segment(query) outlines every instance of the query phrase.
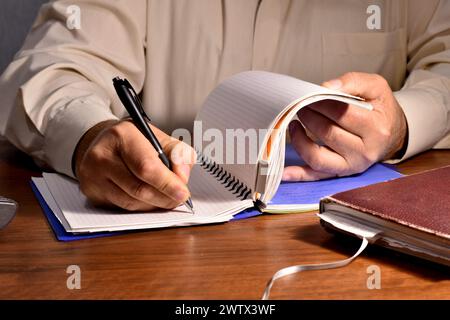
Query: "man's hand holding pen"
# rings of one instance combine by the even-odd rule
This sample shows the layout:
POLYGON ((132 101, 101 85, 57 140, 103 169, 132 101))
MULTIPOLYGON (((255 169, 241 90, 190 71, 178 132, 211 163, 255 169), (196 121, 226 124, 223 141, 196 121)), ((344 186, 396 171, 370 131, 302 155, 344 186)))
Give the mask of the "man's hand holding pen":
POLYGON ((74 156, 74 166, 81 190, 93 203, 104 206, 113 205, 131 211, 148 211, 157 208, 164 208, 171 209, 186 201, 190 196, 187 184, 192 166, 195 158, 195 152, 190 146, 171 137, 155 127, 151 127, 159 141, 165 153, 172 161, 172 171, 167 168, 159 158, 157 153, 150 143, 131 121, 105 121, 90 129, 80 141, 74 156), (192 161, 186 161, 186 155, 192 155, 192 161))

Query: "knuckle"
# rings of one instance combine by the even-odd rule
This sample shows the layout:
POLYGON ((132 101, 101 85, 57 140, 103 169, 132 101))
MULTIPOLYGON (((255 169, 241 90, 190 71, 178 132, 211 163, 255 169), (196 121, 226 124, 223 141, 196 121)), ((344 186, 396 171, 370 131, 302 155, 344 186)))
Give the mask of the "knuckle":
POLYGON ((165 148, 171 151, 176 147, 180 147, 178 146, 182 144, 182 142, 181 141, 173 137, 169 136, 170 137, 166 138, 165 148))
POLYGON ((116 131, 116 132, 123 135, 124 133, 133 128, 135 128, 137 129, 134 124, 130 121, 129 121, 124 120, 119 122, 110 128, 117 130, 116 131))
POLYGON ((123 123, 120 123, 111 127, 107 130, 107 134, 111 136, 114 139, 120 141, 122 141, 124 133, 124 127, 123 123))
POLYGON ((362 169, 360 170, 362 171, 364 170, 374 163, 378 161, 379 155, 378 157, 378 152, 376 152, 373 150, 372 150, 364 153, 363 154, 363 160, 361 164, 362 169))
POLYGON ((154 161, 148 158, 146 158, 139 161, 138 160, 137 169, 137 173, 141 176, 152 177, 157 176, 157 172, 155 172, 155 166, 154 161))
POLYGON ((133 196, 139 199, 145 199, 147 195, 147 190, 146 185, 144 182, 140 181, 140 182, 136 184, 132 191, 133 196))
POLYGON ((126 139, 129 135, 132 128, 133 124, 128 122, 129 121, 123 121, 114 125, 107 129, 107 135, 109 135, 109 138, 114 142, 113 145, 118 146, 125 146, 126 144, 126 139))
POLYGON ((318 171, 323 171, 324 166, 324 162, 318 157, 310 157, 309 161, 308 163, 313 170, 318 171))
POLYGON ((329 142, 336 141, 334 140, 338 139, 337 135, 336 130, 334 130, 333 126, 329 126, 331 125, 327 126, 323 126, 321 130, 322 130, 321 134, 323 139, 329 142))
POLYGON ((170 190, 172 186, 170 179, 163 177, 164 178, 160 179, 159 185, 157 187, 162 193, 166 193, 167 194, 170 190))
POLYGON ((104 163, 108 160, 108 156, 106 154, 105 150, 100 146, 94 146, 90 151, 88 157, 89 157, 88 161, 92 161, 94 163, 104 163))
POLYGON ((382 142, 389 140, 391 136, 391 129, 386 126, 379 126, 377 130, 379 136, 382 142))

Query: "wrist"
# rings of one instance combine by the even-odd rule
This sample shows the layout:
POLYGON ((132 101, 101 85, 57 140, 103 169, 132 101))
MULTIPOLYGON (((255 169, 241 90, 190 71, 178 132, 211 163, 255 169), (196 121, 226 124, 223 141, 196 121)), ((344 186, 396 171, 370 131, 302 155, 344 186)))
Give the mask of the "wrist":
POLYGON ((106 120, 99 123, 87 130, 85 133, 80 139, 78 143, 72 156, 72 170, 76 178, 78 176, 78 172, 79 166, 86 152, 90 146, 100 133, 119 122, 118 120, 106 120))
POLYGON ((393 151, 389 154, 386 160, 397 159, 401 159, 405 155, 408 145, 408 127, 406 118, 403 112, 401 112, 400 119, 399 132, 397 141, 394 146, 393 151))
POLYGON ((401 143, 400 147, 394 154, 391 158, 394 159, 401 159, 405 155, 408 145, 408 128, 406 125, 405 134, 402 140, 401 139, 402 145, 401 143))

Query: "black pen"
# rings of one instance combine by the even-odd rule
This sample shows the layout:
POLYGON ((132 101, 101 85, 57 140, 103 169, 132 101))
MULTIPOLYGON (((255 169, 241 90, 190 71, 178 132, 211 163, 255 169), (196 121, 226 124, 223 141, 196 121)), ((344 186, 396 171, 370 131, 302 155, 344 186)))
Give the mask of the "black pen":
MULTIPOLYGON (((113 80, 114 87, 122 103, 128 112, 133 122, 141 132, 150 142, 155 149, 160 159, 167 168, 172 171, 172 167, 168 158, 165 154, 158 140, 148 124, 147 121, 151 122, 144 110, 141 102, 133 87, 131 85, 126 79, 121 79, 116 76, 113 80)), ((194 214, 193 204, 191 198, 187 198, 189 199, 183 204, 194 214)))

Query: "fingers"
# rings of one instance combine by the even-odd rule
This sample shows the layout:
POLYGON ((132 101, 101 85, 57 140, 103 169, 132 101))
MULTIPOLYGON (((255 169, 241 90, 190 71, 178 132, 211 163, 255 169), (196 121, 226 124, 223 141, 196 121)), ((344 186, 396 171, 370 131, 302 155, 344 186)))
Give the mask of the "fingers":
POLYGON ((312 134, 329 147, 341 155, 345 158, 349 158, 357 150, 363 148, 363 142, 361 138, 345 130, 323 115, 309 108, 304 108, 298 112, 298 117, 304 125, 312 134))
POLYGON ((109 172, 107 173, 107 177, 118 187, 125 193, 139 202, 144 203, 153 207, 165 208, 168 209, 176 207, 180 203, 156 189, 152 186, 139 179, 127 168, 123 162, 117 160, 111 164, 109 172))
POLYGON ((376 74, 372 74, 356 72, 349 72, 338 78, 323 83, 323 87, 324 86, 330 89, 339 90, 346 93, 364 98, 368 100, 376 99, 382 95, 388 85, 384 78, 376 74))
POLYGON ((348 168, 346 160, 340 155, 324 146, 320 146, 312 141, 307 135, 304 128, 301 125, 299 121, 295 120, 289 124, 289 130, 293 147, 303 159, 313 170, 337 175, 345 173, 348 168))
POLYGON ((330 178, 336 177, 336 174, 332 173, 317 171, 313 169, 310 166, 306 165, 304 166, 289 166, 284 169, 282 179, 284 181, 313 181, 330 178))
POLYGON ((110 181, 106 181, 103 185, 104 187, 101 192, 96 192, 92 194, 89 198, 94 205, 109 206, 113 205, 117 207, 122 208, 129 211, 147 211, 154 210, 156 206, 136 199, 126 193, 118 186, 114 182, 110 181))
POLYGON ((359 136, 359 137, 363 137, 372 124, 370 111, 351 105, 346 104, 339 101, 329 100, 323 100, 310 105, 307 107, 321 114, 334 122, 347 131, 359 136))
POLYGON ((306 166, 285 168, 283 179, 291 181, 306 180, 314 180, 347 175, 362 172, 375 162, 383 158, 388 150, 400 150, 403 144, 405 132, 402 114, 398 114, 399 107, 386 80, 379 75, 351 72, 322 84, 326 87, 364 98, 374 106, 374 110, 370 112, 350 105, 327 100, 316 103, 298 112, 298 117, 305 127, 304 129, 297 120, 290 124, 291 143, 307 164, 306 166), (312 141, 306 134, 305 129, 322 142, 328 147, 320 146, 312 141))
MULTIPOLYGON (((159 159, 156 152, 149 142, 139 131, 133 124, 129 123, 132 128, 127 128, 126 134, 122 132, 117 133, 121 138, 119 150, 121 158, 132 173, 138 178, 147 184, 157 189, 162 193, 180 203, 186 201, 190 195, 185 182, 179 177, 165 166, 159 159)), ((117 130, 124 130, 124 128, 117 128, 117 130)))

